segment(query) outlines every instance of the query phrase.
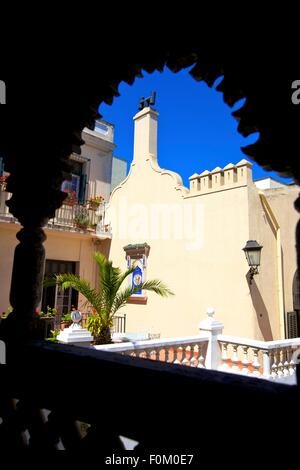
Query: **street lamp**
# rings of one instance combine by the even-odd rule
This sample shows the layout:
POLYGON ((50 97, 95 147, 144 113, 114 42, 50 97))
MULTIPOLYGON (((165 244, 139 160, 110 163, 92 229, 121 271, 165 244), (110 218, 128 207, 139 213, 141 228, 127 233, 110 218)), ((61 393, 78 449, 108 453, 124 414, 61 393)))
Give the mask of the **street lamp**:
POLYGON ((243 248, 248 264, 250 268, 250 284, 255 274, 258 274, 258 268, 260 265, 261 252, 262 246, 258 244, 256 240, 248 240, 245 247, 243 248))

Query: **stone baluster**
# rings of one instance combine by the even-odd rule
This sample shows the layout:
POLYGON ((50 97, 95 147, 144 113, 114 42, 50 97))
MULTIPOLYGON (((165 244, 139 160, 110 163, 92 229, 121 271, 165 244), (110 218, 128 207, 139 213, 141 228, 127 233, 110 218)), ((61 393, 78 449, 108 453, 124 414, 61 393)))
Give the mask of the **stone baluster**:
POLYGON ((138 354, 137 352, 138 357, 143 358, 147 358, 147 354, 145 350, 140 350, 142 351, 138 351, 138 354))
POLYGON ((238 350, 238 345, 236 344, 232 344, 233 353, 232 356, 232 366, 231 368, 232 372, 236 373, 240 373, 240 369, 238 363, 239 365, 238 350))
POLYGON ((289 353, 288 348, 285 348, 282 350, 283 356, 282 360, 283 364, 283 373, 284 377, 288 377, 290 375, 289 372, 289 353))
POLYGON ((274 380, 276 380, 278 376, 277 375, 277 364, 276 360, 277 360, 275 352, 275 350, 270 350, 270 354, 271 372, 271 378, 274 380))
POLYGON ((244 345, 243 347, 242 345, 243 351, 243 358, 242 363, 243 365, 242 374, 248 375, 250 374, 249 367, 250 361, 249 363, 248 356, 248 351, 249 347, 244 345))
POLYGON ((181 356, 182 355, 181 348, 180 346, 174 345, 174 358, 173 363, 176 364, 181 364, 181 360, 179 360, 179 356, 181 356))
POLYGON ((205 368, 205 360, 203 354, 203 347, 201 343, 199 344, 198 345, 198 363, 197 367, 200 368, 205 368))
POLYGON ((187 346, 182 346, 182 365, 186 365, 186 366, 190 365, 190 359, 188 359, 188 355, 190 358, 190 346, 186 345, 187 346))
POLYGON ((222 362, 218 369, 220 370, 224 370, 225 371, 229 369, 230 368, 228 364, 228 343, 224 342, 221 342, 222 353, 221 358, 222 362))
POLYGON ((170 357, 170 348, 169 346, 165 346, 165 362, 169 363, 171 362, 170 357))
POLYGON ((149 356, 151 360, 156 360, 157 353, 155 347, 154 348, 152 347, 150 354, 150 356, 149 356))
POLYGON ((276 353, 278 360, 277 359, 278 367, 277 374, 278 378, 282 378, 284 376, 283 371, 282 353, 282 349, 278 348, 276 351, 276 353))
POLYGON ((261 372, 260 371, 261 364, 259 362, 258 358, 258 354, 259 350, 257 348, 253 348, 253 360, 252 365, 254 370, 253 371, 253 375, 257 377, 261 376, 261 372))
POLYGON ((145 348, 144 352, 145 354, 144 358, 145 357, 147 359, 151 359, 151 348, 145 348))
POLYGON ((270 358, 270 354, 268 350, 263 350, 263 376, 268 379, 270 378, 271 374, 270 358))
POLYGON ((161 347, 158 347, 154 349, 155 360, 158 361, 160 360, 161 352, 161 347))
POLYGON ((196 353, 195 348, 196 350, 196 346, 195 344, 191 344, 190 349, 190 366, 192 367, 196 367, 196 361, 197 361, 196 357, 196 353))
POLYGON ((289 375, 294 375, 296 372, 296 366, 294 361, 293 360, 293 351, 291 347, 288 348, 289 360, 289 375))

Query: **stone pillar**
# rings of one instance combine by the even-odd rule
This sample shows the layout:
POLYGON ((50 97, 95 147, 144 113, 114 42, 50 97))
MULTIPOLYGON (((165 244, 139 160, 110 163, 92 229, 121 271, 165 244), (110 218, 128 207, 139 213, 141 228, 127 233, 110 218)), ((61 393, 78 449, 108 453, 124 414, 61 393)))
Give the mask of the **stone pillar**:
POLYGON ((38 174, 41 164, 41 155, 37 160, 34 153, 30 155, 22 155, 22 159, 18 156, 17 161, 7 169, 11 171, 8 181, 7 189, 13 195, 6 203, 10 211, 18 220, 22 226, 16 236, 20 243, 15 247, 10 294, 10 302, 13 310, 4 321, 1 321, 0 330, 0 336, 6 343, 11 343, 14 349, 17 344, 27 340, 44 338, 44 325, 37 312, 41 302, 43 283, 45 256, 44 242, 46 238, 43 228, 47 225, 49 218, 53 217, 57 208, 62 204, 65 194, 60 191, 60 187, 63 177, 62 173, 63 157, 53 158, 54 163, 50 168, 46 156, 43 164, 47 170, 41 170, 40 177, 33 178, 32 174, 38 174), (41 178, 45 173, 48 178, 41 178))
POLYGON ((205 367, 208 369, 212 369, 217 370, 221 363, 221 349, 218 340, 218 335, 222 334, 224 326, 221 322, 214 320, 213 316, 215 312, 213 308, 208 308, 207 313, 208 319, 202 320, 199 324, 199 329, 200 333, 204 333, 209 336, 209 338, 206 356, 205 363, 205 367))
POLYGON ((40 305, 42 295, 45 254, 43 243, 46 239, 46 235, 41 227, 26 226, 18 232, 17 237, 20 243, 16 246, 14 256, 10 294, 10 304, 13 310, 5 320, 1 322, 0 336, 6 341, 16 343, 26 339, 43 339, 44 335, 43 324, 38 315, 37 310, 40 305))

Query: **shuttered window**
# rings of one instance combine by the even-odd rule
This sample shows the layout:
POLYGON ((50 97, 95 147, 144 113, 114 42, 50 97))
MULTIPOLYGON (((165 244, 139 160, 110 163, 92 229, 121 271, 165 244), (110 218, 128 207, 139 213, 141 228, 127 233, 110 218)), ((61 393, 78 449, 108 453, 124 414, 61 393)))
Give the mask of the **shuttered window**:
POLYGON ((288 338, 296 338, 299 336, 298 319, 298 313, 295 311, 291 311, 293 312, 287 312, 287 320, 288 334, 288 338))
POLYGON ((295 273, 293 281, 293 309, 296 310, 300 310, 300 289, 299 278, 298 269, 295 273))

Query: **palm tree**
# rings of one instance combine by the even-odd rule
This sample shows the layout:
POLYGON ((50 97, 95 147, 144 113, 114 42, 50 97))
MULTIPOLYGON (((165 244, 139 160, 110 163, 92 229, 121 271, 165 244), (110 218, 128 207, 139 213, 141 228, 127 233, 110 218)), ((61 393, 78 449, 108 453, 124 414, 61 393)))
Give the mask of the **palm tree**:
POLYGON ((148 280, 135 287, 128 287, 121 289, 122 285, 127 277, 135 271, 136 267, 134 266, 123 272, 118 267, 113 267, 112 262, 105 257, 102 253, 96 251, 93 255, 99 269, 99 283, 98 288, 92 288, 89 282, 73 274, 58 274, 51 278, 45 279, 44 283, 46 286, 58 284, 63 290, 70 287, 81 293, 85 297, 86 301, 84 305, 92 308, 92 314, 89 318, 87 327, 94 337, 96 344, 104 344, 111 343, 111 333, 110 329, 113 324, 113 318, 117 311, 125 305, 130 296, 141 290, 151 291, 163 297, 174 295, 172 291, 158 279, 148 280))

